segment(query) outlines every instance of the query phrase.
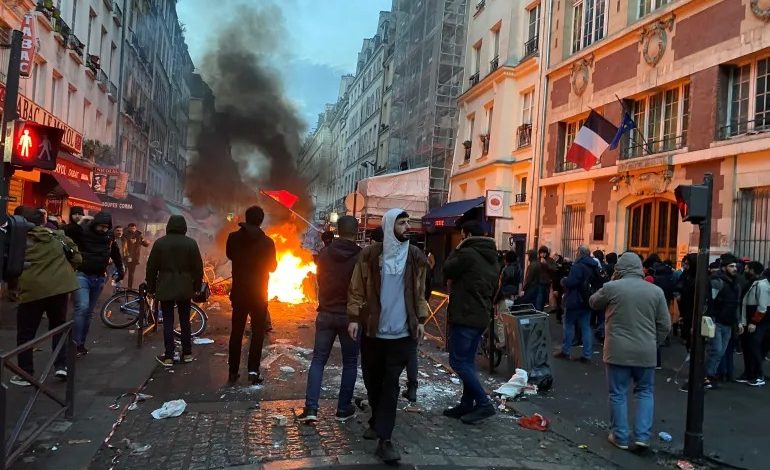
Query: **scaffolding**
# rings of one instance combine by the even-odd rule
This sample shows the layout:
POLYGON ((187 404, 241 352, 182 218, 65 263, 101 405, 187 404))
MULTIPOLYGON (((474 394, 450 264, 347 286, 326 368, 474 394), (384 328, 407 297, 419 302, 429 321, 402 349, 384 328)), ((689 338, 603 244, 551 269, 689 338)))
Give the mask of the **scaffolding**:
POLYGON ((429 208, 438 207, 446 202, 458 123, 457 110, 457 100, 462 91, 468 0, 394 0, 392 9, 397 23, 396 29, 391 129, 388 162, 388 172, 424 167, 428 167, 430 175, 429 208))

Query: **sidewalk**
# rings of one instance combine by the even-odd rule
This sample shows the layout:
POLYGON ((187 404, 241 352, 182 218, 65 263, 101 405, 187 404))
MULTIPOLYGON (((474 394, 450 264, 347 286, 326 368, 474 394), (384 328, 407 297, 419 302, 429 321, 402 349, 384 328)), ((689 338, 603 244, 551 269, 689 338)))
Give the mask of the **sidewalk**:
MULTIPOLYGON (((753 388, 743 384, 727 383, 705 393, 704 451, 707 456, 726 465, 756 470, 768 468, 764 427, 770 420, 770 386, 753 388)), ((538 410, 573 433, 577 438, 594 438, 599 445, 605 446, 609 427, 609 417, 605 373, 600 350, 595 352, 592 364, 586 365, 570 361, 551 359, 555 387, 549 394, 532 398, 526 407, 538 410)), ((671 346, 663 348, 663 369, 656 372, 654 437, 653 450, 681 455, 685 429, 687 401, 687 393, 679 391, 679 386, 687 380, 689 363, 685 365, 677 379, 675 370, 681 366, 686 354, 685 348, 674 338, 671 346), (672 443, 665 443, 656 437, 661 430, 673 435, 672 443)), ((562 335, 561 326, 551 317, 551 334, 554 351, 560 346, 562 335)), ((736 377, 743 370, 743 357, 735 354, 736 377)), ((579 348, 574 348, 572 356, 579 356, 579 348)))
MULTIPOLYGON (((40 435, 26 453, 18 459, 12 468, 25 470, 75 468, 85 468, 98 449, 105 436, 109 433, 118 413, 107 408, 118 395, 135 389, 146 381, 156 364, 153 358, 161 341, 160 335, 149 335, 141 351, 136 347, 136 334, 125 330, 113 330, 105 327, 95 312, 91 326, 88 343, 89 354, 76 362, 75 405, 73 420, 59 419, 40 435)), ((3 302, 0 306, 0 351, 14 348, 16 344, 16 305, 3 302)), ((14 426, 33 389, 9 384, 8 397, 6 431, 14 426)), ((59 406, 41 394, 34 407, 25 429, 44 421, 59 406)), ((50 356, 50 342, 34 353, 37 373, 44 365, 50 356)), ((66 383, 57 381, 52 375, 48 380, 63 397, 66 383)), ((38 333, 47 331, 47 323, 44 319, 38 333)), ((111 294, 111 290, 105 289, 104 298, 111 294)), ((5 373, 10 378, 10 372, 5 373)))

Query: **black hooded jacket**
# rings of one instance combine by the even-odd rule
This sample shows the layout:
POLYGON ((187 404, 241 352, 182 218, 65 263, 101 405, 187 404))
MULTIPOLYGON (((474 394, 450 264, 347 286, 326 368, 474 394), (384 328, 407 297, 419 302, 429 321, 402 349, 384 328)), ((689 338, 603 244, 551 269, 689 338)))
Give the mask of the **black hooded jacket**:
POLYGON ((450 254, 443 267, 444 277, 452 281, 448 313, 448 322, 453 325, 459 325, 474 328, 483 329, 487 327, 492 311, 493 300, 497 287, 499 268, 495 240, 487 237, 469 237, 459 244, 456 250, 450 254))
POLYGON ((317 311, 345 315, 347 311, 348 290, 353 271, 361 249, 355 242, 342 239, 336 239, 319 253, 317 263, 318 295, 319 305, 317 311))
POLYGON ((269 274, 275 270, 277 265, 274 241, 264 233, 260 227, 240 222, 240 229, 229 234, 226 245, 226 257, 232 261, 232 287, 230 297, 234 308, 255 308, 267 302, 269 274))
POLYGON ((111 258, 116 268, 119 278, 123 277, 124 269, 121 254, 118 246, 114 241, 112 229, 112 219, 110 214, 102 211, 97 213, 92 220, 82 222, 79 228, 69 226, 65 233, 76 243, 83 258, 82 264, 76 270, 87 275, 105 275, 106 269, 111 258), (107 225, 110 229, 103 234, 96 231, 96 225, 107 225))
POLYGON ((183 301, 190 300, 196 292, 200 291, 203 277, 203 265, 199 248, 195 240, 186 236, 187 226, 185 218, 180 215, 172 215, 167 224, 166 235, 156 241, 152 247, 147 263, 146 280, 149 293, 155 294, 157 301, 183 301))

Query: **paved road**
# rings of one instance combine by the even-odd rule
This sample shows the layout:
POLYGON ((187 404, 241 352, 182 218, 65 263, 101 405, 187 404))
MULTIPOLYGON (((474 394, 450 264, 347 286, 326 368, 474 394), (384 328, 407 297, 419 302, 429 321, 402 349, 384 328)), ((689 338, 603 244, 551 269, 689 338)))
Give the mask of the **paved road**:
MULTIPOLYGON (((110 442, 115 448, 101 448, 89 468, 114 469, 302 468, 347 465, 362 468, 378 468, 372 455, 374 444, 361 438, 367 417, 365 413, 343 425, 331 419, 340 371, 340 357, 338 347, 333 353, 325 378, 321 413, 324 418, 314 426, 301 425, 291 418, 302 407, 307 369, 311 355, 314 311, 306 306, 288 307, 275 304, 270 307, 275 329, 265 350, 266 381, 264 386, 249 386, 244 381, 236 387, 225 387, 228 309, 212 316, 213 326, 207 335, 215 344, 194 347, 194 363, 167 370, 156 369, 144 392, 154 396, 129 413, 110 442), (181 417, 155 421, 149 413, 167 400, 183 398, 189 405, 181 417), (287 425, 282 427, 274 420, 276 415, 289 417, 287 425), (292 367, 296 372, 281 372, 281 366, 292 367)), ((528 468, 551 469, 584 468, 617 468, 610 461, 578 446, 555 433, 541 433, 520 428, 512 412, 504 412, 480 426, 468 426, 441 416, 440 411, 458 399, 459 386, 452 382, 450 373, 441 364, 441 354, 433 346, 425 345, 420 367, 422 372, 418 409, 407 412, 407 402, 401 402, 394 439, 404 455, 404 468, 528 468)), ((359 378, 356 394, 364 395, 363 384, 359 378)), ((493 389, 497 384, 491 378, 487 385, 493 389)))

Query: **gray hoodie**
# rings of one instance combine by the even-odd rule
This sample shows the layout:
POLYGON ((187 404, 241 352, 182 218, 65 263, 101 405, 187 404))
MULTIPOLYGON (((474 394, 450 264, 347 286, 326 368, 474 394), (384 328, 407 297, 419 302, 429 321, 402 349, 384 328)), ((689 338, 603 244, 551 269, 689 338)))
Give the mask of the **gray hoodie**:
POLYGON ((593 310, 606 310, 605 339, 603 357, 604 363, 622 366, 641 367, 655 367, 657 345, 664 341, 671 328, 671 320, 666 300, 662 289, 644 280, 641 259, 635 254, 627 251, 620 258, 615 268, 614 280, 605 283, 603 287, 589 298, 589 304, 593 310))

